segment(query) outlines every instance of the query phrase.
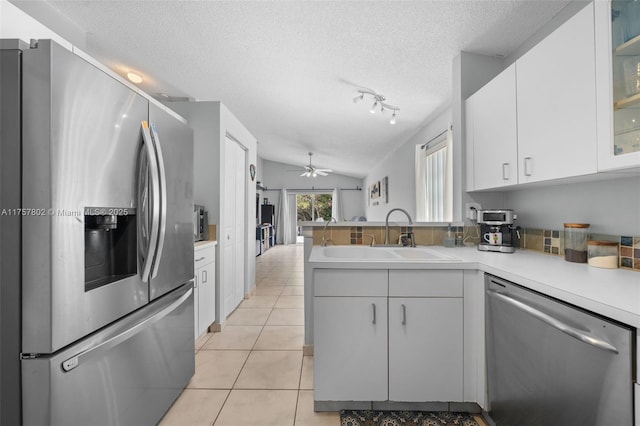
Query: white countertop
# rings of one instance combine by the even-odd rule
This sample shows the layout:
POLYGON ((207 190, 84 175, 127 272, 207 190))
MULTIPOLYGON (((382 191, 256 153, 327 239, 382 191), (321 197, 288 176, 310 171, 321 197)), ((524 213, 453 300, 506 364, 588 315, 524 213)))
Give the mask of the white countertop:
POLYGON ((448 256, 460 257, 460 262, 416 261, 343 261, 322 256, 318 246, 314 246, 309 259, 310 266, 314 268, 415 269, 477 269, 500 277, 564 301, 640 329, 640 273, 622 269, 601 269, 582 264, 566 262, 563 257, 544 254, 532 251, 520 250, 509 254, 478 251, 475 247, 457 248, 447 248, 439 246, 428 246, 433 250, 448 256))
POLYGON ((217 245, 217 240, 205 240, 203 241, 198 241, 194 243, 194 248, 197 249, 201 247, 206 246, 212 245, 215 246, 217 245))
MULTIPOLYGON (((464 226, 464 222, 414 222, 410 226, 404 217, 397 218, 395 216, 389 220, 389 226, 401 226, 424 227, 446 227, 450 225, 453 226, 464 226)), ((385 227, 385 221, 341 221, 339 222, 331 222, 328 226, 329 228, 334 227, 385 227)), ((326 221, 297 221, 297 226, 314 228, 326 226, 326 221)))

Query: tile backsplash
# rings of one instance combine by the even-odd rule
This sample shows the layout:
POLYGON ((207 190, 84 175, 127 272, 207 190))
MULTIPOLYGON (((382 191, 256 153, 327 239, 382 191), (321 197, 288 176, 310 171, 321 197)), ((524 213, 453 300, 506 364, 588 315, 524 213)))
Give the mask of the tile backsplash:
MULTIPOLYGON (((379 245, 385 242, 385 226, 352 226, 350 227, 328 227, 325 232, 321 229, 314 229, 313 239, 315 245, 321 244, 323 237, 335 245, 369 245, 373 241, 379 245)), ((522 228, 520 232, 521 236, 520 246, 525 249, 537 251, 551 255, 564 256, 564 230, 522 228)), ((619 267, 640 272, 640 236, 619 236, 593 233, 588 236, 590 240, 614 241, 619 243, 619 267)), ((448 226, 419 226, 413 228, 414 239, 417 245, 444 245, 444 240, 448 230, 448 226)), ((476 226, 455 227, 451 227, 455 238, 462 237, 465 245, 477 245, 480 240, 479 230, 476 226)), ((389 239, 391 243, 396 243, 401 235, 408 232, 407 227, 391 226, 389 232, 389 239)))
POLYGON ((632 268, 635 270, 640 270, 640 237, 622 236, 620 238, 620 266, 626 268, 632 268))
MULTIPOLYGON (((524 229, 523 248, 530 250, 538 251, 554 255, 564 256, 564 230, 556 230, 524 229)), ((619 236, 593 233, 589 235, 589 240, 599 240, 617 242, 619 245, 619 266, 622 268, 632 269, 636 271, 640 271, 640 237, 626 236, 619 236)))
MULTIPOLYGON (((385 242, 385 230, 384 226, 353 226, 351 227, 328 227, 325 232, 321 229, 315 229, 313 236, 315 245, 321 244, 323 237, 335 245, 370 245, 373 239, 377 245, 385 242)), ((449 228, 445 226, 427 227, 412 227, 416 245, 444 245, 444 240, 449 228)), ((404 226, 392 226, 389 230, 389 241, 392 243, 397 243, 401 235, 408 233, 408 227, 404 226)), ((465 232, 468 228, 451 226, 454 238, 459 236, 466 237, 465 232)), ((478 244, 479 237, 466 241, 472 244, 478 244)))

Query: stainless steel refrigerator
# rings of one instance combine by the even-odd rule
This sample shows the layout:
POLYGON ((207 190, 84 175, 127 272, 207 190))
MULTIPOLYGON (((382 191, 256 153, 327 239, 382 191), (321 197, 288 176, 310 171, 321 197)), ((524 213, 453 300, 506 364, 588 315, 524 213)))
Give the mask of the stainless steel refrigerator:
POLYGON ((0 266, 0 378, 0 424, 5 425, 141 425, 157 423, 194 374, 193 295, 193 133, 181 118, 160 107, 65 48, 47 40, 27 44, 16 40, 2 40, 0 46, 1 81, 0 148, 1 245, 0 266))

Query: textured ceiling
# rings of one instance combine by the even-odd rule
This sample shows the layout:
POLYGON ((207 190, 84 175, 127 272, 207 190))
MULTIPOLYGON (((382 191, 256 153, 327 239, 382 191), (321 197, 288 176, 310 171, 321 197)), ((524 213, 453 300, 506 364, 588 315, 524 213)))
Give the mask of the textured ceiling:
POLYGON ((362 177, 391 151, 404 142, 427 120, 450 105, 452 88, 452 60, 460 51, 505 56, 512 52, 569 2, 558 0, 339 1, 70 1, 12 1, 61 35, 69 34, 69 26, 86 37, 84 50, 119 73, 134 69, 146 77, 141 87, 151 94, 163 93, 201 100, 221 100, 259 140, 259 155, 265 159, 300 165, 308 162, 307 152, 314 151, 314 165, 333 169, 343 174, 362 177), (369 88, 385 95, 389 103, 400 108, 396 126, 388 124, 389 118, 368 113, 371 102, 353 104, 357 88, 369 88))

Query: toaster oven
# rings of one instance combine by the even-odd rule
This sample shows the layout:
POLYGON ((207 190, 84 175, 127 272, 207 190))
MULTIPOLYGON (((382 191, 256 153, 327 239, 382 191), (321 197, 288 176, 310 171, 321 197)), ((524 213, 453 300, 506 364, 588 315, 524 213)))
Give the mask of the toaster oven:
POLYGON ((194 205, 194 241, 199 241, 208 240, 208 214, 204 206, 200 205, 194 205))

